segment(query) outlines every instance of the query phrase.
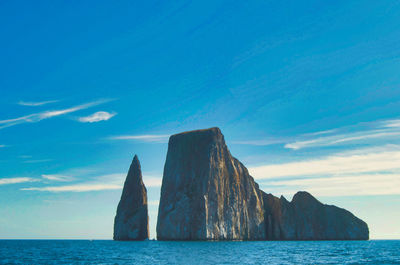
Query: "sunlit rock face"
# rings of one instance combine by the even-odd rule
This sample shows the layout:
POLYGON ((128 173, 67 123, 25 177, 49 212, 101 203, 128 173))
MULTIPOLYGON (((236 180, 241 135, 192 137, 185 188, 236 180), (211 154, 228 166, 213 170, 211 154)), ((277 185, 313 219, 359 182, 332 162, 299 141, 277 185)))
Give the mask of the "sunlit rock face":
POLYGON ((148 215, 147 191, 142 179, 141 167, 137 156, 135 155, 126 178, 114 222, 114 240, 120 240, 124 241, 135 240, 144 240, 149 238, 149 229, 148 224, 149 220, 148 215))
POLYGON ((174 135, 170 137, 162 184, 157 226, 157 239, 162 240, 263 240, 266 236, 262 193, 242 163, 232 157, 225 143, 224 138, 219 128, 212 128, 203 130, 192 131, 174 135))
POLYGON ((299 192, 294 195, 292 202, 287 201, 284 197, 278 198, 270 194, 263 193, 265 213, 266 229, 266 239, 269 240, 365 240, 369 239, 369 231, 366 223, 346 210, 335 206, 322 204, 310 194, 306 192, 299 192))
POLYGON ((331 205, 324 205, 307 192, 298 192, 290 203, 283 196, 279 198, 261 191, 248 172, 245 166, 231 155, 226 145, 221 131, 217 128, 186 132, 174 135, 170 137, 162 184, 157 226, 157 239, 162 240, 367 240, 369 236, 368 225, 348 211, 331 205))

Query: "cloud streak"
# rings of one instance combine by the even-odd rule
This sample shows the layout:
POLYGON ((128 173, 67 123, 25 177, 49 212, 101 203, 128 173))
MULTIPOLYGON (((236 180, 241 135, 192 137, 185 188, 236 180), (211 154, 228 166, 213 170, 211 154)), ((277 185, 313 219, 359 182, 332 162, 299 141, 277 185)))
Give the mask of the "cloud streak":
POLYGON ((314 178, 308 178, 280 181, 272 181, 262 184, 270 191, 278 191, 283 194, 293 195, 296 190, 306 190, 317 196, 350 196, 373 195, 395 195, 400 194, 400 173, 388 173, 386 174, 367 174, 343 175, 336 177, 314 178))
POLYGON ((70 176, 61 175, 55 174, 51 175, 43 174, 42 177, 44 179, 52 181, 56 181, 65 182, 72 181, 76 178, 74 178, 70 176))
POLYGON ((283 147, 290 149, 297 150, 305 148, 339 145, 358 142, 371 142, 371 140, 382 141, 398 138, 400 135, 400 119, 389 119, 391 120, 377 121, 357 124, 357 125, 345 127, 314 133, 306 134, 291 142, 286 143, 283 147))
POLYGON ((53 159, 37 159, 35 160, 27 160, 23 161, 23 163, 30 164, 39 163, 43 163, 53 161, 53 159))
POLYGON ((394 130, 374 130, 372 131, 362 132, 343 134, 338 134, 338 135, 322 137, 310 140, 297 141, 287 144, 283 147, 295 150, 312 147, 330 146, 339 144, 343 144, 352 142, 375 139, 387 139, 400 136, 400 131, 394 130))
POLYGON ((31 191, 36 191, 59 192, 87 192, 92 191, 111 190, 122 189, 122 184, 123 174, 109 174, 107 175, 99 176, 95 178, 91 181, 82 182, 68 185, 54 186, 35 187, 23 188, 20 190, 31 191))
POLYGON ((116 113, 111 113, 103 111, 99 111, 99 112, 94 113, 91 115, 79 118, 78 121, 84 123, 90 123, 102 121, 106 121, 110 119, 116 115, 116 113))
POLYGON ((19 100, 18 105, 27 106, 33 106, 31 107, 40 106, 47 105, 47 104, 59 102, 59 100, 47 100, 49 101, 33 102, 20 101, 19 100))
POLYGON ((232 141, 233 144, 247 145, 260 146, 265 146, 277 144, 281 144, 286 142, 288 140, 280 139, 275 139, 272 138, 268 139, 250 140, 236 141, 232 141))
POLYGON ((37 187, 23 188, 20 190, 31 191, 39 191, 58 192, 84 192, 93 191, 110 190, 121 189, 121 185, 109 184, 74 184, 76 185, 55 186, 41 187, 37 187))
MULTIPOLYGON (((338 154, 317 159, 279 164, 266 165, 248 168, 253 177, 257 179, 268 179, 281 177, 327 175, 361 173, 400 170, 400 150, 394 150, 392 151, 385 151, 377 153, 372 152, 370 153, 358 154, 346 153, 338 154)), ((373 149, 365 149, 369 151, 373 149)))
POLYGON ((127 135, 115 136, 109 137, 109 139, 114 140, 131 140, 145 142, 154 142, 163 143, 167 142, 168 139, 170 135, 153 135, 150 134, 146 135, 127 135))
POLYGON ((0 129, 13 126, 20 124, 27 123, 34 123, 47 119, 67 114, 92 107, 98 105, 102 104, 109 101, 110 100, 99 100, 75 106, 69 108, 57 110, 51 110, 32 114, 16 118, 4 120, 0 120, 0 129))
POLYGON ((232 141, 233 144, 238 144, 258 146, 265 146, 279 144, 283 144, 284 148, 288 149, 297 150, 307 148, 324 147, 338 145, 343 145, 353 143, 370 143, 373 141, 377 142, 388 141, 394 139, 398 139, 400 135, 400 119, 391 119, 389 120, 377 121, 362 123, 356 125, 315 132, 307 133, 298 136, 274 138, 270 137, 262 139, 255 139, 236 141, 232 141))
POLYGON ((162 178, 158 177, 143 177, 143 180, 146 187, 161 187, 162 182, 162 178))
MULTIPOLYGON (((122 189, 126 174, 120 173, 113 173, 115 174, 110 174, 96 177, 91 181, 82 182, 68 185, 54 186, 35 187, 23 188, 20 190, 29 191, 57 192, 85 192, 96 191, 113 190, 117 190, 122 189)), ((147 188, 152 187, 157 187, 161 186, 161 178, 153 177, 144 177, 144 182, 147 188)), ((63 181, 66 176, 54 175, 41 175, 46 179, 58 181, 63 181)))
POLYGON ((26 177, 18 177, 16 178, 0 178, 0 185, 15 184, 20 183, 31 182, 35 182, 40 180, 32 178, 26 177))
POLYGON ((307 190, 319 196, 341 196, 374 195, 400 194, 400 146, 387 146, 384 148, 368 148, 355 150, 315 159, 287 163, 266 165, 249 168, 250 174, 257 180, 269 191, 277 191, 284 194, 292 194, 297 190, 307 190))

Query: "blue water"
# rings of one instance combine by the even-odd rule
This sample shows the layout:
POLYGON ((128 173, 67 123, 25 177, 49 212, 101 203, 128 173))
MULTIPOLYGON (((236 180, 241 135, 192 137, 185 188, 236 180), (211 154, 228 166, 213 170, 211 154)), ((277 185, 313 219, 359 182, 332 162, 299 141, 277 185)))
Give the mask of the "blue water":
POLYGON ((400 240, 386 241, 382 240, 362 241, 308 241, 286 242, 161 242, 155 241, 133 242, 119 242, 104 240, 89 241, 85 240, 0 240, 0 264, 186 264, 287 264, 400 264, 400 240))

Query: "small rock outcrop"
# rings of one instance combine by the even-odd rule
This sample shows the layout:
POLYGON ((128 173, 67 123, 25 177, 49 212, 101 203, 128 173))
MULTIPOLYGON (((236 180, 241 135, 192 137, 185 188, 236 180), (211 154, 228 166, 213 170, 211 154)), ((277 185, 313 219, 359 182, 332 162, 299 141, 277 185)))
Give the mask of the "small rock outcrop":
POLYGON ((278 198, 270 194, 263 193, 265 213, 266 229, 266 239, 269 240, 369 240, 369 231, 366 223, 346 210, 335 206, 323 204, 307 192, 302 191, 295 194, 291 202, 287 201, 284 197, 278 198))
POLYGON ((162 240, 260 240, 265 239, 265 225, 262 193, 242 163, 232 157, 225 143, 224 138, 219 128, 211 128, 209 129, 193 131, 177 134, 170 137, 162 184, 157 226, 157 239, 162 240))
POLYGON ((116 240, 126 241, 135 240, 144 240, 149 238, 149 225, 147 195, 147 191, 142 179, 141 167, 137 155, 135 155, 128 172, 124 185, 120 201, 118 205, 117 211, 114 222, 114 234, 113 239, 116 240))

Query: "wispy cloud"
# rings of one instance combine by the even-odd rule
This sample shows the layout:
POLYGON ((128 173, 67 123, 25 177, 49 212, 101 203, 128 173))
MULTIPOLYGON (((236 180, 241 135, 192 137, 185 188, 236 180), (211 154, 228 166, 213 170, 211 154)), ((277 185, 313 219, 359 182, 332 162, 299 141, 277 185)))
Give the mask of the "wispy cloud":
POLYGON ((38 159, 34 160, 26 160, 22 162, 25 163, 29 163, 27 164, 38 163, 43 163, 53 161, 53 159, 38 159))
POLYGON ((23 188, 20 190, 31 191, 40 191, 59 192, 84 192, 93 191, 110 190, 121 189, 121 185, 109 184, 75 184, 73 185, 57 186, 39 187, 23 188))
POLYGON ((381 124, 383 127, 392 128, 399 128, 400 126, 400 119, 391 119, 393 120, 382 121, 381 124))
MULTIPOLYGON (((22 188, 21 190, 30 191, 36 191, 59 192, 85 192, 94 191, 111 190, 115 190, 122 189, 126 174, 122 173, 113 173, 115 174, 110 174, 96 177, 89 181, 82 182, 69 185, 55 186, 33 187, 26 188, 22 188)), ((157 178, 153 177, 148 178, 144 177, 144 180, 146 187, 157 187, 161 185, 161 178, 157 178)), ((55 175, 50 176, 54 179, 55 175)))
POLYGON ((122 184, 123 174, 111 174, 107 175, 99 176, 90 181, 83 182, 69 185, 55 186, 34 187, 24 188, 20 190, 28 191, 37 191, 60 192, 85 192, 92 191, 109 190, 122 189, 122 184))
POLYGON ((390 145, 380 148, 367 148, 339 153, 321 158, 287 163, 266 165, 249 168, 249 172, 256 180, 260 181, 262 186, 269 192, 274 191, 285 194, 294 192, 296 190, 308 190, 320 196, 364 195, 393 194, 400 194, 400 146, 394 145, 390 145))
POLYGON ((150 200, 149 202, 148 200, 148 205, 151 206, 158 206, 159 204, 159 200, 150 200))
POLYGON ((13 184, 29 182, 31 182, 40 181, 37 179, 26 177, 18 177, 16 178, 0 178, 0 185, 13 184))
POLYGON ((59 102, 59 100, 48 100, 48 101, 32 102, 23 101, 19 101, 18 104, 24 106, 38 106, 47 105, 47 104, 59 102))
POLYGON ((387 139, 400 136, 400 131, 388 130, 370 130, 372 131, 359 132, 335 135, 331 136, 321 137, 315 139, 309 140, 301 140, 286 144, 283 147, 296 150, 309 147, 315 147, 328 146, 347 143, 352 142, 367 140, 376 139, 387 139))
POLYGON ((132 140, 146 142, 163 142, 161 143, 167 142, 168 139, 170 135, 153 135, 150 134, 146 135, 129 135, 115 136, 109 137, 109 139, 114 140, 132 140))
POLYGON ((398 139, 400 135, 400 119, 393 119, 389 120, 385 120, 361 123, 352 126, 348 126, 339 128, 302 134, 297 136, 279 137, 278 138, 270 137, 259 139, 255 139, 236 141, 232 141, 233 144, 239 144, 259 146, 264 146, 278 144, 283 144, 284 148, 295 150, 306 148, 321 147, 339 145, 343 145, 351 143, 370 143, 373 141, 377 142, 388 141, 394 139, 398 139))
POLYGON ((162 183, 162 178, 160 177, 148 177, 144 176, 143 179, 144 183, 146 187, 160 187, 162 183))
POLYGON ((0 148, 2 148, 6 147, 6 145, 0 144, 0 148))
POLYGON ((83 117, 79 117, 81 118, 77 119, 81 122, 86 123, 90 123, 102 121, 106 121, 110 119, 116 115, 116 113, 111 113, 103 111, 98 111, 100 112, 96 112, 91 115, 83 117))
POLYGON ((258 146, 264 146, 277 144, 281 144, 286 142, 288 140, 282 139, 276 139, 271 138, 267 139, 249 140, 236 141, 232 141, 233 144, 249 145, 258 146))
POLYGON ((76 178, 70 176, 60 175, 55 174, 51 175, 43 174, 42 177, 43 178, 47 180, 53 181, 57 181, 64 182, 72 181, 76 178))
POLYGON ((81 110, 89 108, 98 105, 102 104, 111 100, 98 100, 96 101, 95 101, 79 105, 64 109, 56 110, 51 110, 32 114, 16 118, 4 120, 0 120, 0 129, 24 123, 33 123, 38 122, 42 120, 75 112, 81 110))
POLYGON ((22 159, 32 158, 32 156, 30 155, 19 155, 21 156, 17 156, 22 159))
POLYGON ((389 195, 400 194, 400 173, 387 173, 385 174, 367 174, 345 175, 341 175, 336 177, 314 178, 307 178, 279 181, 271 181, 261 185, 266 187, 269 192, 277 191, 281 194, 293 195, 298 190, 306 190, 317 196, 347 196, 370 195, 389 195))
POLYGON ((387 171, 400 170, 400 150, 398 145, 391 151, 384 151, 380 152, 368 151, 376 149, 365 149, 365 152, 360 151, 356 153, 348 152, 340 153, 322 158, 303 161, 268 165, 253 167, 249 168, 250 173, 257 179, 267 179, 280 177, 325 175, 344 174, 387 171))
POLYGON ((285 144, 284 147, 295 150, 304 148, 328 146, 348 144, 348 143, 377 141, 384 141, 398 138, 400 135, 400 119, 390 119, 392 120, 376 121, 357 124, 353 126, 349 126, 320 132, 301 135, 294 140, 285 144))

